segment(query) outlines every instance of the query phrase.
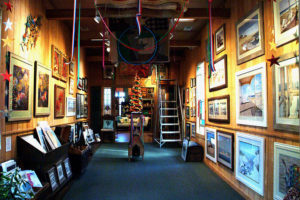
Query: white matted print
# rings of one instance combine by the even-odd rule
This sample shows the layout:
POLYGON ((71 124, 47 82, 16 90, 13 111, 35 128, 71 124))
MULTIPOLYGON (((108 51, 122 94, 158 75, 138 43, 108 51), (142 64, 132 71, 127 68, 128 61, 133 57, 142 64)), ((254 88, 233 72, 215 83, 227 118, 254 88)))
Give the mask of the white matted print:
POLYGON ((66 105, 66 116, 68 117, 75 116, 76 114, 76 98, 71 97, 67 97, 66 102, 67 102, 66 105))
POLYGON ((202 135, 204 135, 205 131, 205 89, 205 63, 203 62, 197 66, 196 77, 196 120, 196 133, 202 135))
POLYGON ((275 38, 275 42, 277 46, 280 46, 293 40, 298 38, 299 34, 299 17, 298 19, 299 11, 299 1, 297 0, 278 0, 273 2, 274 16, 274 22, 275 38))
POLYGON ((282 200, 286 194, 288 190, 292 187, 294 187, 299 190, 300 184, 299 186, 298 180, 299 182, 300 160, 300 147, 298 146, 293 146, 285 144, 275 142, 274 145, 274 171, 273 198, 277 200, 282 200))
POLYGON ((216 133, 216 129, 209 128, 205 128, 205 151, 206 157, 210 159, 211 160, 216 163, 217 162, 217 158, 216 151, 217 153, 216 133))
POLYGON ((266 79, 266 63, 264 62, 236 73, 236 119, 238 124, 248 125, 255 126, 267 127, 267 102, 266 79))
POLYGON ((240 181, 253 190, 262 196, 264 196, 264 138, 243 133, 237 132, 236 145, 236 179, 240 181))

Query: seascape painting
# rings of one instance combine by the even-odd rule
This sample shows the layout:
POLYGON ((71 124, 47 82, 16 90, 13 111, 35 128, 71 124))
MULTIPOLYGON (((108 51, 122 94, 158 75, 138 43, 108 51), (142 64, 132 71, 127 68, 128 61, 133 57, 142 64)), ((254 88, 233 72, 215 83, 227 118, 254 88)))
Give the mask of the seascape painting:
POLYGON ((30 81, 29 81, 31 77, 30 76, 30 71, 27 69, 14 65, 13 68, 13 79, 12 98, 12 109, 18 111, 24 111, 29 110, 29 87, 30 81))
POLYGON ((280 32, 283 33, 295 27, 299 24, 298 11, 298 1, 296 0, 282 0, 277 3, 279 3, 280 19, 280 32))
POLYGON ((50 78, 48 74, 47 73, 39 72, 38 75, 38 107, 42 107, 45 108, 49 107, 49 78, 50 78))
POLYGON ((206 156, 213 161, 216 162, 216 130, 214 129, 206 128, 206 156))
POLYGON ((245 117, 262 117, 263 115, 263 110, 262 89, 262 76, 261 74, 257 74, 255 75, 250 76, 240 79, 239 78, 240 88, 240 116, 245 117))
POLYGON ((250 143, 247 143, 243 141, 240 141, 239 143, 239 147, 238 152, 239 150, 238 165, 239 165, 238 169, 241 174, 256 182, 257 183, 259 183, 259 173, 260 167, 259 169, 260 157, 260 151, 259 146, 254 145, 250 143))
POLYGON ((234 135, 221 132, 218 132, 218 152, 217 157, 218 155, 218 162, 222 163, 224 165, 233 170, 233 136, 234 135))

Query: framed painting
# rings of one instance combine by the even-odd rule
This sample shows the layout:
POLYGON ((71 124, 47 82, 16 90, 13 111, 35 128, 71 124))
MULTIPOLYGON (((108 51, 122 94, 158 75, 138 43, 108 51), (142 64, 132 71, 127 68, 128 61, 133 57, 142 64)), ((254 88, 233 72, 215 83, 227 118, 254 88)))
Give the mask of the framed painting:
POLYGON ((72 175, 71 167, 70 163, 69 158, 67 158, 63 161, 64 167, 64 171, 66 175, 66 177, 70 178, 72 175))
POLYGON ((186 103, 189 103, 189 88, 186 88, 186 103))
POLYGON ((185 134, 187 135, 184 135, 188 138, 190 138, 190 133, 191 127, 190 123, 186 123, 186 128, 185 132, 186 130, 185 134))
POLYGON ((66 107, 66 116, 68 117, 72 117, 76 115, 76 98, 71 97, 67 97, 66 102, 67 102, 66 107))
POLYGON ((218 59, 219 60, 214 61, 215 71, 211 73, 211 77, 209 79, 209 90, 210 92, 222 89, 227 87, 227 55, 225 55, 218 59))
POLYGON ((9 74, 12 74, 11 80, 13 80, 9 83, 8 90, 8 110, 10 111, 8 115, 8 121, 12 121, 29 120, 32 118, 32 107, 34 86, 33 81, 34 80, 33 75, 33 64, 26 60, 21 57, 9 52, 9 74))
POLYGON ((296 39, 299 37, 299 0, 278 0, 275 2, 273 2, 274 18, 275 44, 276 42, 277 47, 283 45, 296 39))
POLYGON ((72 95, 74 94, 75 83, 73 78, 71 76, 69 79, 69 94, 72 95))
POLYGON ((190 78, 190 88, 193 88, 193 78, 190 78))
POLYGON ((266 79, 266 63, 261 63, 236 73, 236 120, 238 124, 248 125, 255 126, 267 127, 267 102, 266 79))
POLYGON ((74 62, 71 62, 69 65, 69 74, 70 76, 74 76, 75 72, 74 74, 75 71, 74 66, 75 65, 74 62))
POLYGON ((279 62, 280 65, 272 67, 273 73, 273 100, 274 114, 273 112, 274 117, 273 119, 274 129, 279 130, 288 131, 292 131, 298 133, 299 129, 299 114, 300 116, 299 109, 299 62, 297 61, 298 57, 292 57, 288 56, 289 58, 287 59, 283 57, 279 62))
POLYGON ((85 86, 85 92, 88 92, 88 78, 86 76, 85 81, 84 86, 85 84, 84 88, 85 86))
POLYGON ((274 178, 273 185, 273 198, 276 200, 283 200, 290 188, 294 188, 299 191, 300 189, 299 181, 300 159, 300 147, 298 146, 294 146, 275 142, 274 145, 274 171, 273 180, 274 178))
POLYGON ((63 168, 63 164, 61 160, 60 163, 59 161, 56 165, 57 176, 58 174, 58 180, 60 184, 63 184, 66 179, 63 168))
POLYGON ((65 88, 61 87, 62 86, 55 85, 54 90, 54 103, 55 101, 54 110, 54 117, 57 118, 63 118, 65 115, 65 88))
POLYGON ((196 124, 195 123, 191 123, 191 135, 192 137, 196 137, 196 124))
POLYGON ((221 131, 217 131, 217 148, 218 146, 217 155, 217 161, 223 165, 227 167, 233 171, 234 169, 234 147, 233 145, 234 141, 234 137, 232 133, 229 133, 221 131))
POLYGON ((59 186, 58 183, 56 175, 55 169, 53 166, 48 172, 48 177, 49 181, 52 191, 55 191, 58 187, 59 186))
POLYGON ((83 82, 82 78, 79 78, 78 81, 77 88, 78 90, 82 90, 83 88, 83 82))
POLYGON ((215 35, 215 49, 216 55, 217 55, 226 49, 226 31, 225 27, 226 27, 224 23, 216 32, 215 35))
POLYGON ((51 69, 50 69, 36 61, 35 62, 35 116, 41 116, 50 115, 50 97, 49 99, 50 91, 51 71, 51 69))
POLYGON ((236 140, 236 179, 243 183, 250 188, 262 196, 264 196, 264 142, 264 138, 252 135, 237 132, 236 140))
POLYGON ((186 118, 189 119, 190 117, 190 106, 186 106, 186 118))
POLYGON ((205 153, 207 158, 216 163, 217 161, 217 153, 216 144, 217 146, 216 139, 216 129, 209 128, 205 128, 205 153))
POLYGON ((115 74, 115 69, 114 65, 106 65, 104 69, 103 70, 103 79, 106 80, 114 80, 115 74))
POLYGON ((61 76, 60 77, 63 82, 67 82, 68 76, 68 64, 67 64, 69 61, 68 57, 66 55, 62 55, 62 60, 61 64, 60 68, 61 66, 60 72, 61 76))
POLYGON ((263 7, 263 2, 261 2, 245 16, 236 23, 236 42, 237 60, 237 64, 241 64, 257 57, 264 55, 265 51, 264 44, 264 27, 263 20, 264 22, 263 7))
POLYGON ((60 79, 60 74, 61 58, 61 54, 59 50, 53 45, 52 44, 51 55, 51 60, 52 76, 55 78, 60 79))
POLYGON ((76 96, 76 119, 80 119, 81 117, 81 94, 77 93, 76 96))
POLYGON ((228 95, 224 95, 226 96, 223 96, 211 98, 208 99, 208 110, 209 108, 208 119, 209 121, 218 122, 229 123, 230 121, 230 96, 228 95))

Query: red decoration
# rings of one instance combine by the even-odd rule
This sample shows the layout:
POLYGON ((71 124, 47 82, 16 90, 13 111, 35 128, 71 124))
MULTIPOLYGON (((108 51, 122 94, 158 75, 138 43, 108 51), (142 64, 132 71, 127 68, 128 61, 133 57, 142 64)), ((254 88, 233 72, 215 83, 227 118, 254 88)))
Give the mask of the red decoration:
POLYGON ((2 80, 5 81, 6 80, 10 82, 10 77, 13 75, 9 74, 8 74, 7 70, 6 73, 4 73, 0 74, 2 76, 3 76, 4 79, 2 80))
POLYGON ((142 101, 142 95, 140 82, 140 78, 137 73, 135 79, 134 83, 135 82, 131 90, 130 101, 130 112, 141 112, 143 108, 142 101))
POLYGON ((269 65, 271 66, 275 65, 273 64, 279 65, 278 60, 281 58, 279 57, 274 57, 274 55, 272 55, 272 58, 267 60, 272 63, 269 65))
POLYGON ((10 2, 9 0, 8 2, 4 2, 4 3, 6 6, 6 10, 10 10, 8 11, 12 12, 12 7, 13 7, 10 2))

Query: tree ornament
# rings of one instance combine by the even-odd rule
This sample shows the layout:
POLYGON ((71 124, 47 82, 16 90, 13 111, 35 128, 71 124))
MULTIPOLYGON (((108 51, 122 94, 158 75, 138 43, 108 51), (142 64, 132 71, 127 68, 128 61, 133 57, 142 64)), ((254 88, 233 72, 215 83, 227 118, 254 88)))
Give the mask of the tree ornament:
POLYGON ((10 2, 10 0, 8 2, 4 2, 4 3, 6 6, 6 10, 10 10, 8 11, 12 12, 12 7, 13 7, 10 2))
POLYGON ((280 57, 274 57, 274 55, 271 56, 273 57, 267 60, 270 62, 270 66, 273 66, 275 64, 280 66, 278 62, 278 59, 279 61, 280 57))
POLYGON ((12 30, 12 23, 9 18, 8 18, 6 22, 2 22, 5 24, 5 31, 9 30, 8 29, 12 30))
POLYGON ((10 47, 12 42, 13 42, 14 39, 7 38, 9 37, 7 35, 6 39, 2 39, 3 43, 3 47, 7 46, 10 47))
POLYGON ((5 81, 6 80, 10 82, 10 78, 12 75, 8 73, 8 71, 5 72, 7 73, 1 73, 0 75, 3 76, 4 79, 2 80, 5 81))

